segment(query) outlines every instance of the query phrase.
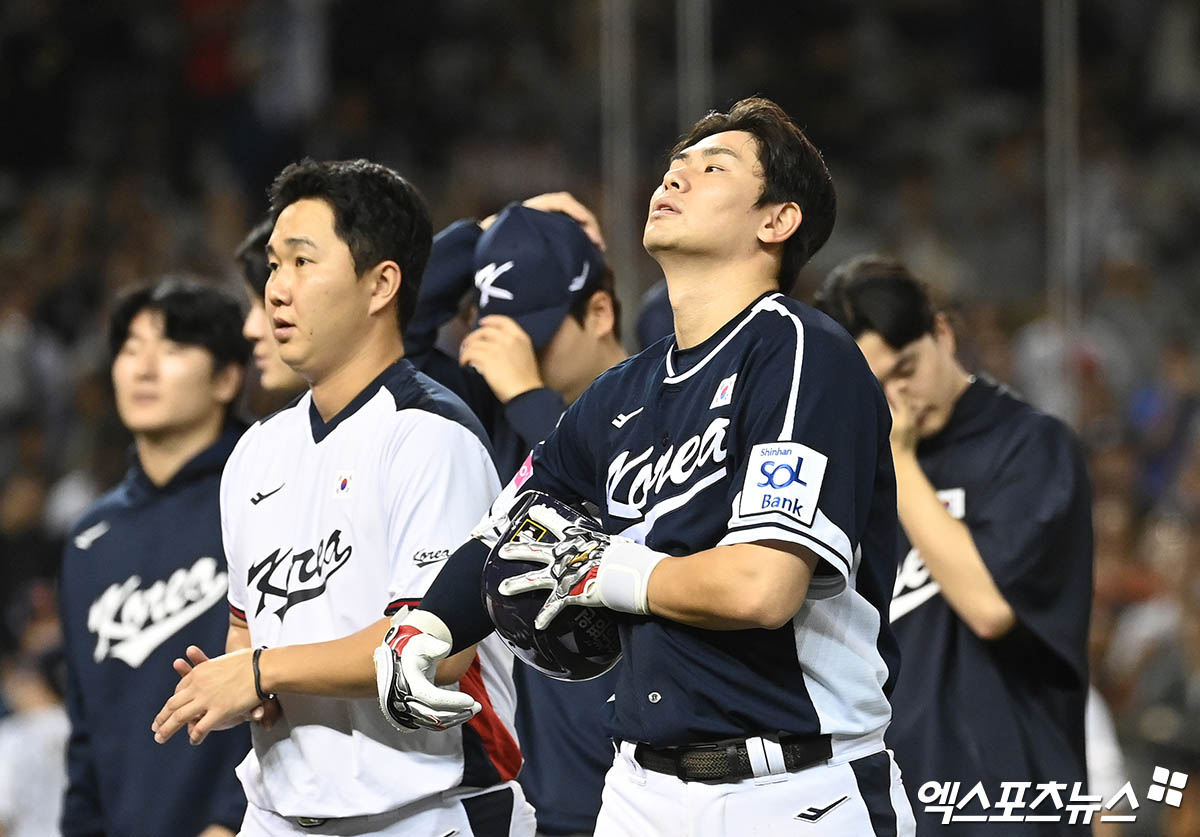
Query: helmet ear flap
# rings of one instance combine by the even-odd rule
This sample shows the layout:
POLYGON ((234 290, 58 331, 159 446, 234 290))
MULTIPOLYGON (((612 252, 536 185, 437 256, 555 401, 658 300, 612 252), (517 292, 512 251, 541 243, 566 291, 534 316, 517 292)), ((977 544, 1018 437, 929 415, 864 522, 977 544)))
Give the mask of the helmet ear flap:
POLYGON ((619 624, 629 616, 603 608, 572 605, 563 608, 544 630, 534 628, 534 622, 550 593, 543 589, 508 595, 499 593, 500 584, 508 579, 543 569, 541 565, 532 562, 502 558, 498 554, 500 547, 513 541, 557 543, 557 535, 530 517, 529 510, 534 505, 548 506, 572 526, 602 531, 597 520, 542 492, 528 491, 509 512, 510 524, 491 551, 484 564, 482 584, 484 604, 499 636, 522 662, 553 678, 572 681, 588 680, 604 674, 617 663, 621 655, 619 624))

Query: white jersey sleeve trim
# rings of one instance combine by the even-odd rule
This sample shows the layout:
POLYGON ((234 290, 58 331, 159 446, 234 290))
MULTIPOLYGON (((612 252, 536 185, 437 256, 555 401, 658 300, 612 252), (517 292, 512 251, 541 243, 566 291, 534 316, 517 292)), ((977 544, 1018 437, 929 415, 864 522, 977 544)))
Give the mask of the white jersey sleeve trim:
POLYGON ((759 305, 765 310, 773 311, 790 320, 796 332, 796 347, 791 386, 783 424, 778 438, 780 442, 792 440, 794 429, 794 421, 798 400, 798 393, 802 372, 804 356, 804 326, 797 316, 777 301, 775 297, 770 297, 763 300, 759 305))

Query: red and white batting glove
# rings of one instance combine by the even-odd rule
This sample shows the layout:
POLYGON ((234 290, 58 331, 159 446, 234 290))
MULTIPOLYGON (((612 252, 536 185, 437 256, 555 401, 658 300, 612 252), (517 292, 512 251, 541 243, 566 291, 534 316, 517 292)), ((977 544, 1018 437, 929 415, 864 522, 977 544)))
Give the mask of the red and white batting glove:
POLYGON ((373 657, 375 666, 380 707, 384 715, 395 728, 407 732, 423 729, 443 731, 465 723, 482 710, 480 705, 472 696, 457 690, 438 687, 434 681, 438 663, 448 655, 452 647, 451 633, 440 618, 430 612, 402 610, 392 617, 391 626, 382 644, 375 649, 373 657))

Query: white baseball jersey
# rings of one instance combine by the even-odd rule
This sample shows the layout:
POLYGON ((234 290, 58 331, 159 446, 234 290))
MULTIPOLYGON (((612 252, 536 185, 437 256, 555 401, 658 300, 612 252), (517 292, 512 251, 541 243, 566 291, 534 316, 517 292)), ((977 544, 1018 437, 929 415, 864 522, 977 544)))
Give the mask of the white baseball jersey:
MULTIPOLYGON (((460 400, 401 360, 387 369, 331 421, 322 421, 307 393, 287 407, 253 426, 243 437, 225 467, 221 490, 222 527, 229 567, 231 611, 248 622, 252 644, 267 647, 332 640, 352 634, 405 605, 416 605, 454 547, 462 542, 500 488, 480 426, 460 400)), ((521 763, 513 725, 512 656, 494 637, 485 642, 461 685, 485 707, 469 724, 450 732, 399 733, 386 722, 375 700, 280 694, 283 717, 270 731, 253 724, 253 749, 237 770, 250 803, 285 816, 334 818, 382 813, 458 786, 487 787, 514 777, 521 763)))

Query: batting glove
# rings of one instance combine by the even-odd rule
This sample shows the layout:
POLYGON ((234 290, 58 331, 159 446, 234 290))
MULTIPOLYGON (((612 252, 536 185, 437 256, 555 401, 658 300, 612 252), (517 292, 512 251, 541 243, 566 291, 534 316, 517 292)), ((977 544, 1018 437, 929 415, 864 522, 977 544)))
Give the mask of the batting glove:
POLYGON ((392 617, 391 625, 382 644, 373 653, 380 707, 385 717, 400 731, 409 732, 421 729, 444 731, 465 723, 481 710, 481 705, 465 692, 441 688, 433 683, 438 663, 449 654, 452 644, 450 632, 440 618, 425 611, 409 611, 405 609, 392 617))
POLYGON ((666 555, 652 550, 625 537, 609 535, 566 519, 550 506, 535 504, 529 508, 528 517, 551 532, 555 542, 537 543, 515 542, 501 546, 497 554, 504 559, 543 563, 545 568, 506 579, 497 587, 500 594, 511 596, 535 590, 551 590, 549 596, 533 622, 535 629, 545 630, 561 610, 568 605, 603 607, 618 611, 643 615, 649 614, 648 581, 653 570, 666 555))

